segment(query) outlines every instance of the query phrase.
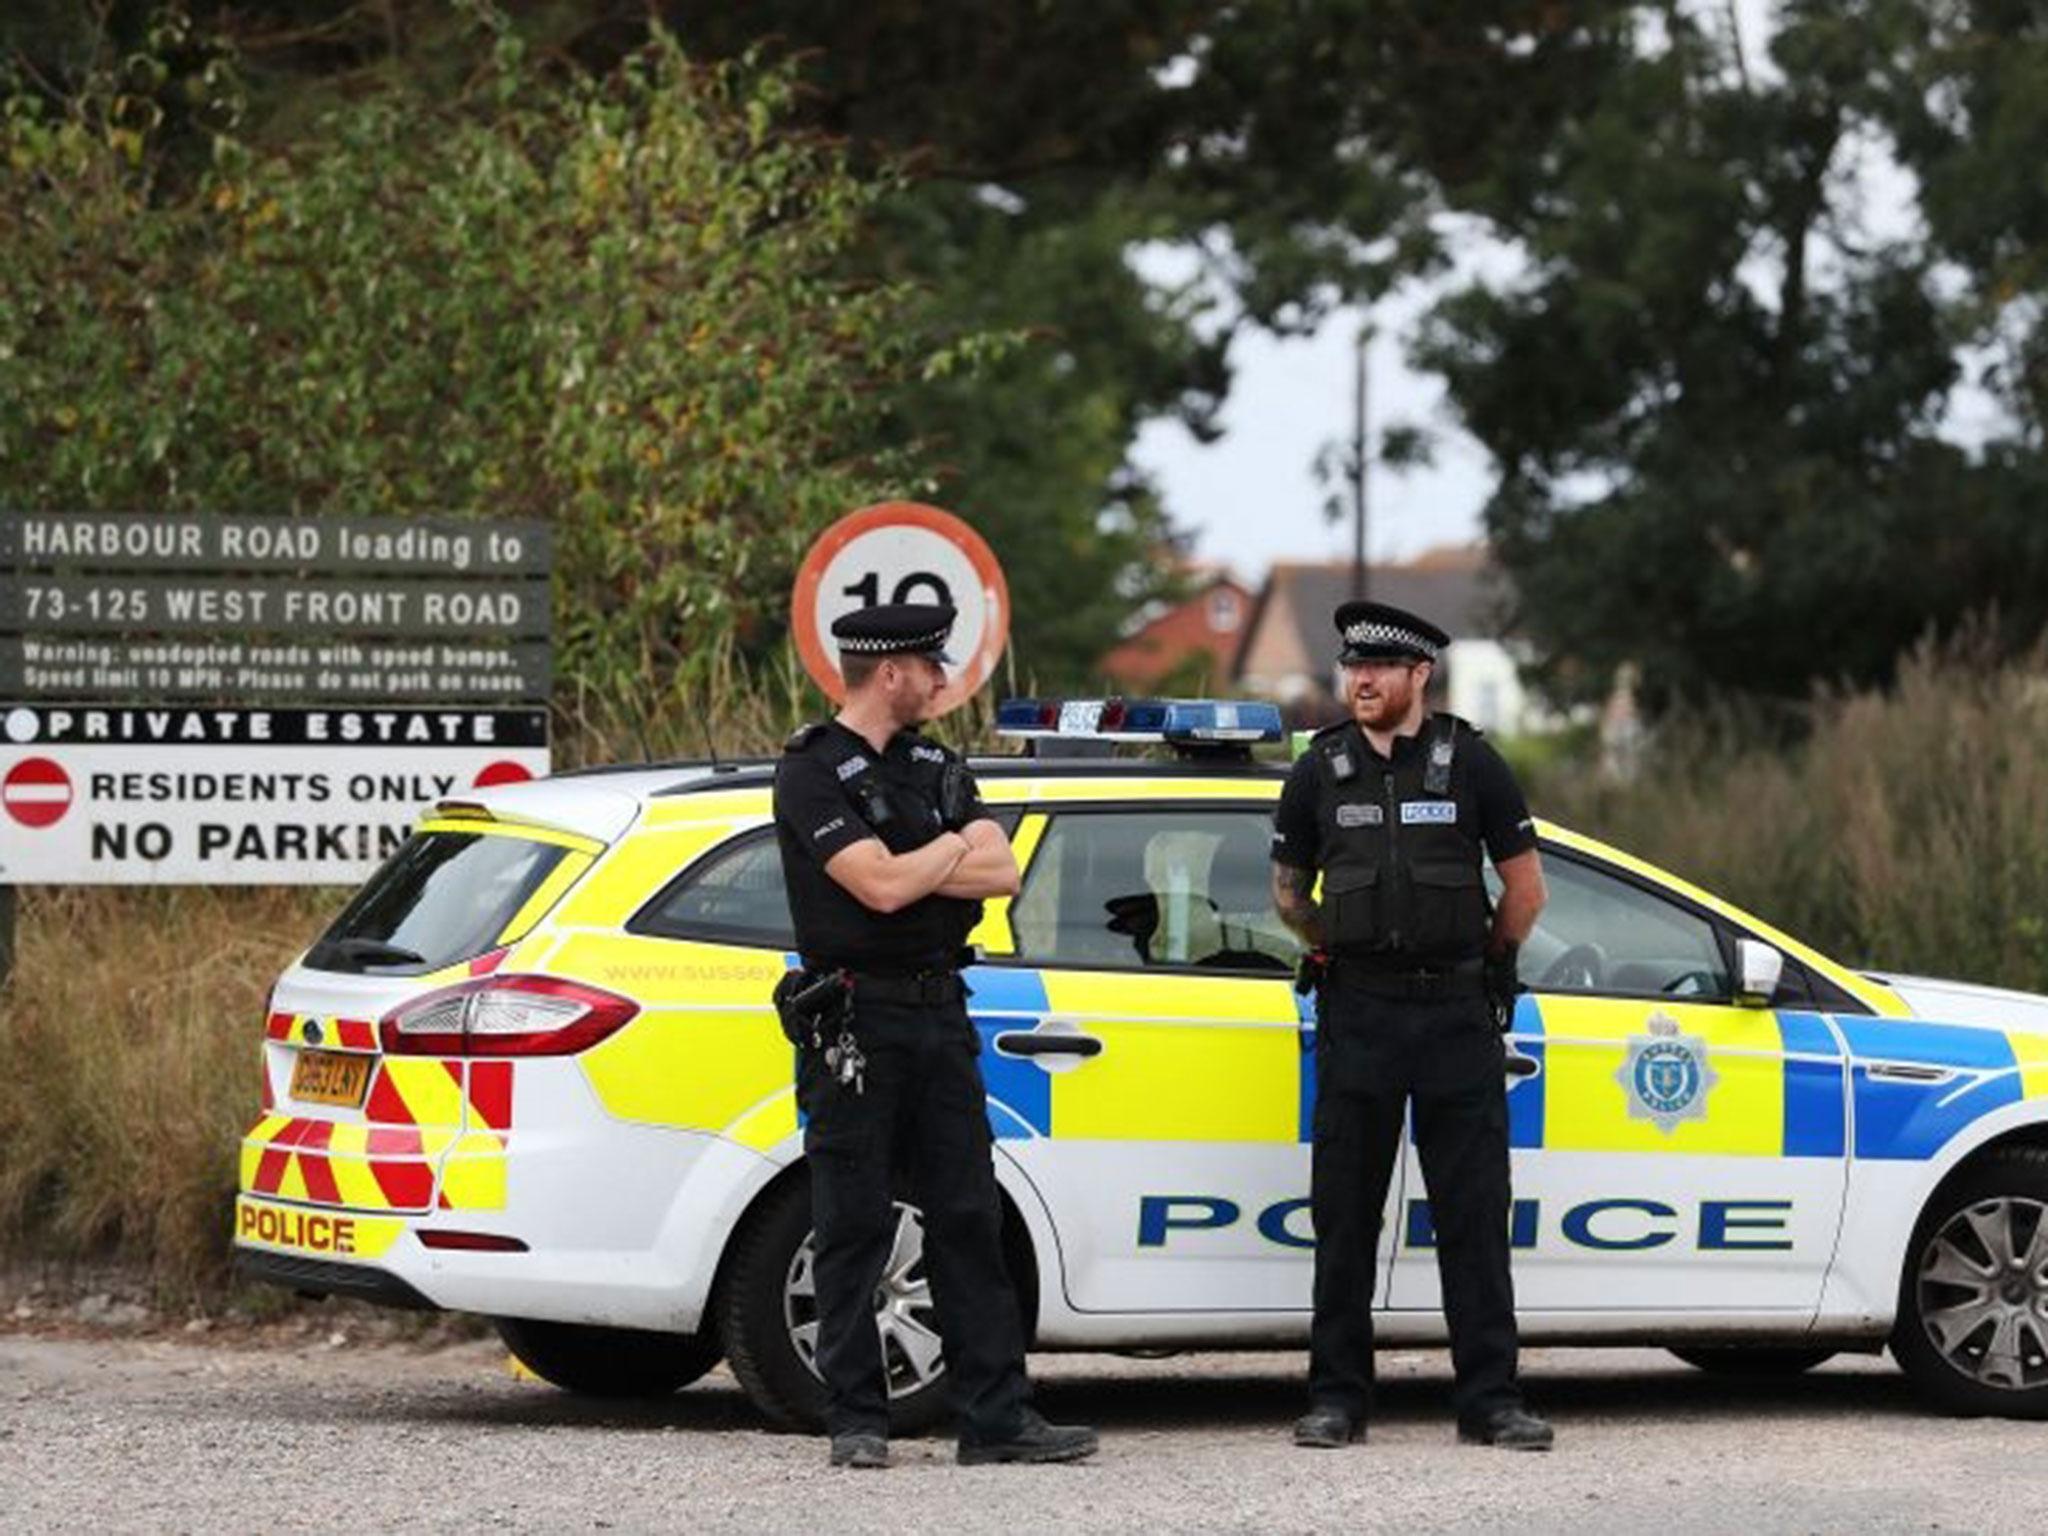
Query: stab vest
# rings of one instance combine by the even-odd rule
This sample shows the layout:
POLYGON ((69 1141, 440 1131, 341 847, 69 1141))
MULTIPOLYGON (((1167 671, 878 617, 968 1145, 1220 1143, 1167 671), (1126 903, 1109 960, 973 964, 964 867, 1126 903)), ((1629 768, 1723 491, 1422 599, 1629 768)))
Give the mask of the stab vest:
POLYGON ((1483 849, 1466 748, 1478 733, 1457 717, 1439 714, 1412 740, 1398 742, 1391 762, 1377 757, 1354 722, 1319 732, 1310 745, 1318 770, 1319 859, 1326 938, 1333 954, 1388 969, 1461 962, 1482 956, 1490 929, 1490 907, 1483 880, 1483 849))

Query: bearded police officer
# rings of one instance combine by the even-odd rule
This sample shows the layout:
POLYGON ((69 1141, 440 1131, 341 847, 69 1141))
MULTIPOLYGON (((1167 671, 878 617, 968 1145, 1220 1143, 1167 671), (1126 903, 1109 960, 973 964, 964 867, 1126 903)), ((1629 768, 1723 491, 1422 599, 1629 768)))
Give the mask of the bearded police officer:
POLYGON ((1372 1302, 1381 1217, 1409 1104, 1432 1215, 1456 1380, 1454 1396, 1460 1439, 1516 1449, 1548 1449, 1552 1428, 1524 1407, 1517 1382, 1517 1335, 1508 1247, 1509 1173, 1502 1031, 1513 1004, 1515 955, 1546 899, 1527 803, 1506 764, 1469 724, 1425 707, 1430 672, 1450 638, 1434 624, 1386 604, 1354 601, 1336 610, 1348 721, 1317 733, 1291 773, 1276 811, 1273 888, 1279 913, 1310 949, 1308 968, 1318 988, 1311 1206, 1316 1239, 1309 1409, 1293 1432, 1300 1446, 1337 1447, 1363 1437, 1373 1404, 1372 1302), (1490 856, 1503 887, 1498 905, 1488 903, 1481 856, 1490 856), (1321 902, 1310 895, 1321 871, 1321 902))
POLYGON ((796 1073, 813 1194, 819 1369, 825 1384, 833 1466, 887 1466, 887 1389, 875 1301, 896 1234, 892 1173, 900 1169, 924 1218, 924 1252, 958 1424, 961 1463, 1072 1461, 1097 1448, 1093 1429, 1048 1424, 1030 1405, 1018 1308, 1004 1265, 985 1096, 959 968, 983 899, 1015 894, 1020 876, 1005 833, 989 816, 961 759, 918 734, 944 681, 952 606, 902 604, 865 608, 833 623, 847 695, 838 717, 792 735, 774 779, 775 822, 801 966, 777 991, 786 1029, 800 1048, 796 1073))

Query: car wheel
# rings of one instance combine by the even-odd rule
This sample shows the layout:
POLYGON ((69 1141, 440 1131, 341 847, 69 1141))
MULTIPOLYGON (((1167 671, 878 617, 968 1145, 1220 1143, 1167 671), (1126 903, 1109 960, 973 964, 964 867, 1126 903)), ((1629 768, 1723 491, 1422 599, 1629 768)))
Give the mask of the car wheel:
MULTIPOLYGON (((750 1399, 775 1425, 812 1433, 822 1428, 825 1393, 815 1362, 818 1321, 812 1262, 811 1196, 808 1179, 798 1177, 783 1184, 753 1213, 736 1239, 721 1285, 718 1313, 729 1364, 750 1399)), ((945 1367, 923 1254, 923 1222, 915 1208, 898 1201, 895 1243, 874 1300, 887 1374, 892 1432, 916 1434, 934 1424, 945 1410, 945 1367)))
POLYGON ((553 1385, 575 1393, 608 1398, 660 1398, 692 1383, 717 1364, 723 1351, 710 1337, 524 1319, 497 1318, 494 1322, 507 1348, 528 1369, 553 1385))
POLYGON ((1675 1358, 1711 1374, 1750 1377, 1787 1377, 1805 1372, 1833 1357, 1836 1351, 1815 1348, 1750 1346, 1701 1346, 1670 1349, 1675 1358))
POLYGON ((1908 1254, 1892 1342, 1894 1356, 1918 1388, 1952 1413, 2048 1418, 2048 1149, 2016 1147, 1997 1150, 1956 1178, 1923 1213, 1908 1254))

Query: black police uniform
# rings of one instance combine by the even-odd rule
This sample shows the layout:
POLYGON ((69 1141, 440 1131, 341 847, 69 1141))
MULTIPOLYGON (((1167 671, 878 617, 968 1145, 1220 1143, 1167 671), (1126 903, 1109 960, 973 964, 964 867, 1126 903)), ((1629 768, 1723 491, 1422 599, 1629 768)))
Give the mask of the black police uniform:
POLYGON ((1503 1043, 1485 992, 1482 961, 1491 928, 1481 853, 1499 863, 1535 847, 1534 825, 1510 769, 1472 726, 1439 713, 1381 757, 1351 721, 1319 732, 1291 772, 1276 811, 1273 859, 1323 874, 1322 915, 1331 964, 1318 996, 1311 1202, 1316 1238, 1310 1391, 1316 1408, 1337 1408, 1356 1424, 1370 1418, 1374 1382, 1372 1305, 1382 1213, 1409 1103, 1431 1203, 1461 1426, 1481 1426, 1502 1410, 1519 1406, 1516 1327, 1508 1245, 1509 1175, 1503 1043))
MULTIPOLYGON (((801 1052, 796 1081, 813 1188, 819 1368, 827 1387, 827 1429, 833 1436, 888 1433, 886 1385, 872 1299, 892 1249, 896 1184, 924 1212, 925 1257, 963 1444, 1008 1442, 1022 1430, 1028 1398, 1018 1306, 1004 1266, 978 1037, 968 1017, 958 966, 961 947, 979 916, 980 903, 930 895, 891 915, 872 911, 825 873, 825 863, 849 845, 874 836, 896 855, 921 847, 944 831, 938 807, 940 773, 958 757, 912 730, 901 731, 879 755, 866 739, 837 722, 805 727, 789 740, 774 781, 775 822, 798 947, 805 967, 853 972, 853 1031, 864 1062, 856 1089, 815 1051, 801 1052)), ((987 815, 976 796, 965 821, 987 815)))

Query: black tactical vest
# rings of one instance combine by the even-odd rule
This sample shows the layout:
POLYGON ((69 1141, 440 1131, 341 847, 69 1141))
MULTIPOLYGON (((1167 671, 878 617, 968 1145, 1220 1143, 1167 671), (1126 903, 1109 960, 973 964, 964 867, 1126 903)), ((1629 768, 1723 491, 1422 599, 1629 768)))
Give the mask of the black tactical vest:
MULTIPOLYGON (((982 902, 932 894, 888 915, 866 909, 807 855, 790 826, 778 815, 776 825, 797 947, 806 962, 886 972, 915 968, 949 969, 982 915, 982 902)), ((837 724, 802 728, 785 743, 785 752, 816 754, 832 767, 852 813, 895 855, 912 851, 939 836, 943 829, 938 808, 938 779, 953 754, 910 729, 898 733, 879 757, 859 736, 837 724)))
POLYGON ((1392 761, 1377 757, 1354 722, 1327 729, 1314 738, 1309 749, 1319 767, 1319 865, 1322 871, 1325 929, 1332 954, 1389 969, 1465 961, 1482 956, 1490 929, 1490 906, 1483 881, 1478 812, 1468 770, 1473 729, 1453 716, 1437 714, 1412 738, 1397 739, 1392 761))

